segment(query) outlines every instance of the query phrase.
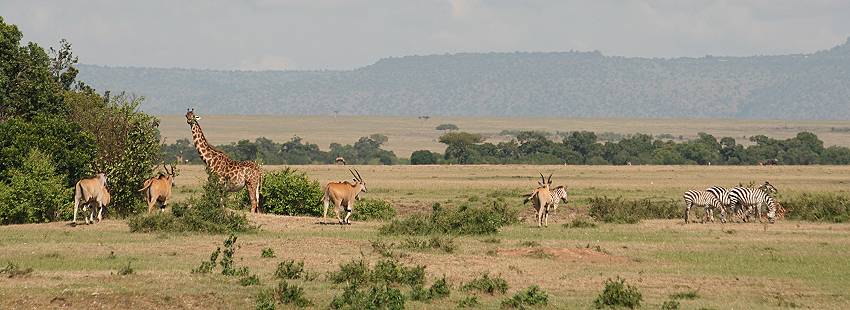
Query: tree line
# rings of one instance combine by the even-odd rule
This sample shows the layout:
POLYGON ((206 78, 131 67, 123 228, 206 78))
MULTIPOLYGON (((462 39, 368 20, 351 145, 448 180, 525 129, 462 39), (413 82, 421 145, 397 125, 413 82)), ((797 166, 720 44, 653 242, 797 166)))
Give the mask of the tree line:
MULTIPOLYGON (((367 137, 362 137, 352 144, 343 145, 338 143, 331 143, 329 152, 320 150, 318 145, 303 141, 303 139, 297 136, 284 143, 277 143, 264 137, 257 138, 253 142, 248 140, 241 140, 235 143, 219 145, 216 147, 235 160, 255 160, 264 164, 275 165, 287 164, 292 165, 317 164, 328 164, 335 163, 336 159, 340 157, 344 159, 347 164, 374 164, 389 165, 398 164, 399 160, 393 152, 380 148, 389 139, 383 134, 373 134, 367 137)), ((192 143, 187 139, 181 139, 172 144, 162 144, 160 148, 162 158, 167 162, 177 162, 197 164, 203 163, 192 143)))
POLYGON ((411 164, 572 164, 605 165, 645 164, 658 165, 688 165, 692 164, 707 165, 715 164, 726 165, 752 165, 761 163, 795 165, 826 164, 850 164, 850 149, 842 146, 824 147, 823 142, 812 132, 800 132, 794 137, 786 139, 775 139, 760 134, 749 138, 750 145, 744 146, 731 137, 718 138, 706 133, 699 133, 696 139, 680 142, 645 134, 634 134, 617 141, 600 142, 596 133, 587 131, 575 131, 565 135, 560 141, 552 139, 548 133, 536 131, 521 131, 511 141, 495 143, 485 142, 483 135, 466 132, 448 132, 438 139, 448 146, 442 155, 424 149, 414 152, 410 159, 411 164))

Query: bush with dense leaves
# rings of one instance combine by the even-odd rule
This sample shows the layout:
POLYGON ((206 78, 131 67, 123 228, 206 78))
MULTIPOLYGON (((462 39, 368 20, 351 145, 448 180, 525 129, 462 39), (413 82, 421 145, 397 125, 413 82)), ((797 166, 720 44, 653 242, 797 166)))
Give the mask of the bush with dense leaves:
POLYGON ((437 153, 432 152, 428 150, 417 150, 412 153, 410 159, 410 165, 429 165, 436 164, 440 155, 437 153))
POLYGON ((395 217, 396 213, 395 209, 388 201, 379 199, 364 198, 356 202, 352 214, 352 219, 357 221, 376 220, 389 220, 395 217))
POLYGON ((476 291, 493 295, 497 293, 504 294, 506 293, 509 287, 507 281, 500 276, 491 277, 489 274, 485 273, 479 277, 474 279, 467 283, 462 286, 463 291, 476 291))
MULTIPOLYGON (((323 195, 322 188, 317 181, 309 179, 304 172, 302 172, 288 167, 284 169, 264 174, 262 184, 260 189, 261 201, 261 207, 263 212, 283 215, 299 215, 322 216, 321 200, 323 195)), ((249 198, 247 191, 243 191, 241 195, 241 206, 250 206, 249 198)))
POLYGON ((840 223, 850 221, 850 196, 844 194, 822 193, 806 193, 786 200, 781 203, 787 212, 787 217, 795 219, 800 219, 810 221, 820 221, 840 223))
POLYGON ((602 197, 594 197, 590 199, 589 215, 596 220, 608 223, 632 224, 637 223, 643 219, 669 219, 678 218, 682 216, 683 207, 681 203, 671 199, 667 200, 654 200, 650 199, 630 200, 626 200, 621 197, 614 198, 602 197))
POLYGON ((605 286, 603 291, 594 301, 594 305, 596 308, 617 307, 626 307, 632 309, 639 307, 642 300, 642 294, 638 291, 637 287, 625 284, 625 279, 618 277, 615 279, 606 279, 605 286))
POLYGON ((527 288, 526 290, 519 292, 512 297, 501 302, 502 308, 511 308, 524 309, 530 306, 534 307, 545 306, 548 304, 548 294, 536 285, 534 285, 527 288))
POLYGON ((483 201, 480 206, 473 206, 465 204, 455 208, 444 208, 438 203, 432 206, 431 215, 415 214, 401 220, 395 220, 382 226, 378 231, 382 234, 416 235, 439 234, 470 235, 496 234, 502 226, 516 223, 519 210, 511 207, 502 199, 483 201))
POLYGON ((71 214, 71 205, 73 194, 72 190, 65 187, 65 176, 57 174, 50 156, 35 149, 30 151, 19 168, 13 168, 9 173, 10 184, 0 183, 0 220, 0 224, 40 223, 67 219, 71 214))
POLYGON ((216 176, 211 174, 203 188, 203 195, 199 198, 191 197, 186 202, 173 204, 171 213, 159 213, 151 215, 140 215, 130 218, 127 222, 132 232, 152 232, 163 231, 178 232, 189 231, 219 234, 254 231, 258 228, 250 223, 245 215, 237 213, 226 208, 227 201, 226 192, 216 176))

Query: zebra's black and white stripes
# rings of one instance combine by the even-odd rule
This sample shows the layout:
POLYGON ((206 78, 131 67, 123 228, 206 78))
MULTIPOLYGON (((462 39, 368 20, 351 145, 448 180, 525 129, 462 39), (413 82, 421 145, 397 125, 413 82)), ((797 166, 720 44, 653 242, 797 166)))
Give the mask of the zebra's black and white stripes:
POLYGON ((690 209, 694 206, 703 207, 705 211, 705 216, 703 222, 704 222, 710 217, 708 216, 712 210, 720 208, 720 203, 713 193, 702 190, 690 190, 683 193, 683 198, 686 207, 683 216, 686 223, 688 223, 690 219, 690 209))
MULTIPOLYGON (((737 206, 741 208, 748 216, 753 210, 760 221, 763 208, 766 207, 768 220, 772 224, 775 220, 777 204, 775 200, 764 190, 761 188, 736 187, 731 189, 729 195, 735 201, 737 206)), ((770 187, 775 191, 775 189, 771 185, 770 187)))

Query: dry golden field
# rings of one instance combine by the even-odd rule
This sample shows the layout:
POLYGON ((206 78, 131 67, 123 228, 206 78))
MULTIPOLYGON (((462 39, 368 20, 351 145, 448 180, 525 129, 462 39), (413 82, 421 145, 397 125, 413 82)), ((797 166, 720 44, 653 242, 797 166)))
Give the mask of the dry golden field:
MULTIPOLYGON (((740 143, 748 143, 747 137, 761 134, 776 138, 789 138, 802 131, 815 132, 826 145, 850 146, 850 132, 832 131, 831 128, 844 129, 850 128, 850 123, 839 121, 788 121, 766 120, 674 119, 561 119, 433 117, 427 120, 421 120, 414 117, 302 116, 263 116, 203 115, 203 111, 197 111, 203 118, 200 122, 210 142, 216 144, 235 142, 242 139, 253 139, 263 136, 279 142, 284 142, 297 135, 327 151, 330 143, 352 144, 360 137, 378 133, 388 136, 389 140, 385 148, 393 151, 400 157, 407 158, 415 150, 425 149, 440 152, 445 151, 445 146, 437 141, 442 132, 434 129, 438 125, 448 123, 455 124, 463 131, 483 134, 492 142, 505 141, 507 137, 498 135, 504 130, 545 130, 550 132, 586 130, 598 133, 609 132, 625 134, 644 133, 657 135, 665 133, 688 138, 696 137, 699 132, 707 132, 717 137, 732 136, 740 143)), ((179 138, 192 138, 183 116, 166 115, 159 116, 162 121, 160 127, 163 137, 170 143, 179 138)))

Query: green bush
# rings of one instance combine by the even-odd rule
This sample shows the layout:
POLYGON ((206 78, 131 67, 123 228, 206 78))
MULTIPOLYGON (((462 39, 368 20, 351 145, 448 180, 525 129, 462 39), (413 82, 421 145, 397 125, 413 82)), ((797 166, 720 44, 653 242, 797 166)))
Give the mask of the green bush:
POLYGON ((788 218, 798 219, 810 221, 819 221, 840 223, 850 221, 850 196, 844 194, 822 193, 806 193, 799 196, 788 199, 782 202, 782 206, 786 209, 788 218))
POLYGON ((664 310, 676 310, 680 309, 680 302, 676 300, 667 300, 661 305, 661 309, 664 310))
POLYGON ((342 294, 334 297, 330 305, 331 309, 386 309, 399 310, 404 309, 405 297, 398 289, 385 285, 379 285, 371 286, 365 290, 360 290, 357 284, 350 284, 344 290, 342 294))
POLYGON ((273 249, 271 248, 264 248, 261 250, 261 254, 260 257, 263 258, 273 258, 275 257, 275 253, 273 249))
POLYGON ((668 296, 672 299, 685 299, 692 300, 698 298, 699 296, 697 292, 693 290, 688 290, 690 291, 681 292, 668 296))
POLYGON ((589 215, 596 220, 608 223, 633 224, 638 222, 643 219, 668 219, 679 218, 682 214, 683 206, 678 202, 674 200, 666 200, 654 201, 650 199, 632 200, 625 200, 621 196, 613 199, 606 197, 594 197, 590 199, 589 215))
POLYGON ((467 283, 462 286, 462 290, 467 291, 477 291, 488 294, 493 295, 497 293, 504 294, 506 293, 509 287, 507 281, 500 276, 491 277, 487 272, 479 277, 474 279, 467 283))
POLYGON ((434 299, 440 299, 445 298, 450 296, 451 292, 451 288, 446 279, 444 275, 443 277, 434 282, 429 289, 429 298, 434 299))
POLYGON ((293 260, 288 260, 283 262, 279 263, 275 271, 274 276, 279 279, 298 279, 302 277, 302 273, 304 273, 304 264, 302 260, 297 262, 293 260))
POLYGON ((124 265, 118 270, 118 274, 123 276, 132 274, 134 273, 134 269, 132 268, 131 263, 129 260, 126 265, 124 265))
POLYGON ((10 177, 10 185, 0 182, 0 224, 40 223, 68 219, 72 213, 71 203, 73 195, 72 190, 65 187, 65 176, 57 175, 50 156, 33 148, 24 159, 21 167, 12 169, 9 173, 10 177))
POLYGON ((245 286, 249 286, 260 285, 260 280, 258 276, 256 275, 249 275, 242 277, 240 280, 240 285, 245 286))
POLYGON ((267 289, 262 289, 255 299, 255 310, 276 310, 276 303, 275 298, 272 292, 267 289))
POLYGON ((313 305, 312 301, 304 297, 304 289, 297 285, 291 284, 286 283, 288 282, 281 280, 274 292, 275 298, 283 304, 289 304, 294 305, 298 307, 307 307, 313 305))
POLYGON ((606 280, 603 292, 593 301, 596 308, 613 307, 626 307, 632 309, 639 307, 643 297, 636 287, 625 284, 625 279, 618 277, 614 280, 610 279, 606 280))
POLYGON ((352 215, 352 220, 360 221, 373 220, 389 220, 395 217, 396 213, 395 209, 388 201, 377 199, 364 198, 356 202, 352 215))
POLYGON ((540 289, 537 285, 534 285, 529 287, 525 290, 516 294, 511 298, 504 300, 501 304, 503 308, 515 308, 524 309, 528 306, 544 306, 548 304, 548 294, 544 291, 540 289))
POLYGON ((236 213, 226 208, 227 198, 223 186, 214 175, 210 174, 207 182, 203 188, 203 195, 199 198, 191 197, 184 203, 176 203, 172 205, 172 212, 164 214, 140 215, 129 218, 127 222, 131 232, 142 232, 146 233, 162 231, 175 232, 182 232, 189 231, 219 234, 256 231, 257 227, 251 224, 244 214, 236 213), (224 200, 225 205, 221 205, 224 200))
POLYGON ((413 235, 444 234, 463 235, 480 235, 497 233, 502 226, 516 223, 519 210, 509 207, 503 199, 484 201, 481 206, 472 206, 465 204, 456 208, 444 209, 439 203, 432 205, 432 211, 430 215, 414 214, 402 220, 395 220, 382 226, 378 231, 382 234, 413 235))
POLYGON ((410 165, 431 165, 436 164, 438 160, 439 154, 432 152, 428 150, 417 150, 412 153, 410 159, 410 165))
MULTIPOLYGON (((264 174, 260 191, 261 199, 261 205, 263 212, 282 215, 297 215, 322 216, 321 200, 323 195, 322 188, 317 181, 309 179, 305 173, 291 168, 287 167, 284 169, 264 174)), ((250 206, 250 203, 247 191, 243 191, 241 198, 241 206, 250 206)))
POLYGON ((457 306, 459 308, 471 308, 478 307, 480 304, 476 296, 466 296, 458 301, 457 306))
POLYGON ((561 225, 565 228, 593 228, 597 227, 597 224, 590 220, 585 219, 581 218, 577 218, 568 223, 561 225))

